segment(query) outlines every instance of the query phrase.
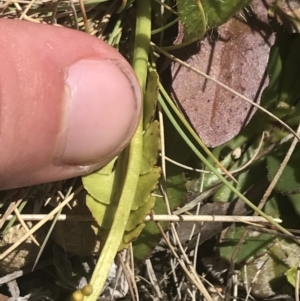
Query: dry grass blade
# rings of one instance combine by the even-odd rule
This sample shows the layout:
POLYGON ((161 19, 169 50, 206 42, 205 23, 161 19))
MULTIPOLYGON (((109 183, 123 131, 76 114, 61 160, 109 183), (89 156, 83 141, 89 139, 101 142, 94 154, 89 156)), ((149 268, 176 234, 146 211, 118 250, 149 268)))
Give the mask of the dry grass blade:
POLYGON ((69 202, 72 200, 77 191, 77 190, 73 193, 66 199, 54 209, 41 221, 34 226, 27 234, 23 236, 24 237, 15 243, 4 252, 0 255, 0 260, 2 260, 4 258, 11 252, 16 248, 36 231, 41 227, 49 220, 62 208, 69 202))
POLYGON ((207 301, 213 301, 211 297, 206 289, 193 270, 190 272, 183 261, 181 260, 174 249, 169 240, 165 234, 159 223, 157 221, 157 226, 161 233, 165 241, 173 255, 176 259, 180 266, 183 270, 188 278, 199 290, 204 296, 207 301))
POLYGON ((85 8, 83 1, 84 0, 79 0, 80 6, 81 11, 82 13, 84 24, 85 29, 86 33, 88 33, 89 35, 90 31, 89 25, 88 23, 87 16, 85 8))
POLYGON ((116 289, 118 284, 118 280, 122 278, 121 277, 122 273, 124 273, 126 280, 128 284, 130 295, 132 300, 135 301, 137 301, 136 300, 132 283, 132 279, 130 275, 132 274, 130 271, 129 265, 127 264, 130 259, 130 254, 127 254, 131 252, 132 251, 128 249, 126 249, 117 254, 118 261, 120 265, 118 269, 118 274, 117 272, 116 280, 114 288, 115 291, 116 289))
MULTIPOLYGON (((17 208, 15 208, 14 211, 15 214, 20 223, 27 232, 31 231, 30 230, 26 224, 17 208)), ((33 235, 30 235, 31 238, 34 243, 39 247, 40 247, 40 245, 33 235)))
POLYGON ((0 228, 2 228, 3 224, 6 222, 7 218, 20 204, 23 200, 23 198, 19 199, 18 201, 10 203, 4 215, 2 217, 1 215, 0 224, 0 228))
POLYGON ((25 18, 27 13, 33 5, 36 0, 31 0, 30 2, 25 9, 21 15, 19 19, 21 20, 25 18))
POLYGON ((163 295, 162 294, 159 286, 158 283, 153 267, 151 262, 148 258, 145 263, 146 265, 148 275, 153 288, 156 293, 158 299, 161 300, 163 299, 163 295))
POLYGON ((128 263, 126 264, 127 268, 130 278, 134 291, 136 299, 136 301, 139 301, 139 294, 135 277, 134 259, 133 252, 132 244, 130 244, 130 266, 128 263))

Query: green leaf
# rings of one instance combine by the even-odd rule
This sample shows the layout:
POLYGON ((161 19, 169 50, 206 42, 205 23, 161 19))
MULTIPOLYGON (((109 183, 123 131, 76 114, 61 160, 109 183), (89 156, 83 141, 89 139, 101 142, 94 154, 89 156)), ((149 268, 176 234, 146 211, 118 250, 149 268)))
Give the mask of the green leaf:
POLYGON ((136 210, 139 208, 144 205, 144 203, 148 200, 150 193, 150 192, 154 190, 158 183, 158 180, 160 176, 161 171, 160 167, 152 167, 152 170, 148 173, 141 176, 140 176, 138 184, 138 188, 136 192, 132 207, 132 210, 136 210))
POLYGON ((284 275, 288 267, 280 260, 280 258, 266 252, 265 254, 256 258, 248 264, 246 266, 246 270, 244 267, 240 269, 241 282, 247 282, 250 287, 251 283, 251 296, 262 299, 268 298, 272 295, 285 294, 291 295, 292 291, 288 289, 290 288, 284 275))
MULTIPOLYGON (((294 208, 296 213, 297 213, 299 217, 300 215, 300 193, 296 193, 294 194, 288 194, 289 201, 290 201, 294 208)), ((298 191, 299 192, 299 188, 298 191)))
POLYGON ((110 229, 111 225, 112 225, 115 213, 116 208, 117 206, 113 204, 107 204, 99 202, 92 196, 88 194, 87 193, 86 200, 86 204, 93 216, 93 217, 99 226, 105 229, 110 229), (108 213, 108 208, 110 210, 110 214, 105 218, 107 211, 108 213))
MULTIPOLYGON (((266 247, 270 244, 274 238, 269 234, 263 233, 248 237, 239 250, 236 259, 235 257, 235 262, 240 263, 244 262, 253 256, 255 256, 262 252, 264 252, 266 247)), ((232 255, 236 248, 239 241, 245 230, 245 227, 242 225, 233 225, 227 232, 225 237, 222 242, 220 246, 220 252, 221 256, 229 260, 231 260, 232 255)))
POLYGON ((131 231, 127 232, 124 233, 123 241, 121 243, 119 247, 119 250, 121 250, 128 247, 131 242, 139 236, 145 225, 144 223, 139 225, 131 231))
POLYGON ((291 285, 295 287, 296 286, 296 282, 298 270, 297 267, 293 267, 288 270, 287 270, 285 274, 288 281, 291 285))
MULTIPOLYGON (((291 157, 280 178, 275 187, 279 191, 288 194, 297 192, 300 188, 300 169, 298 168, 300 160, 300 145, 297 145, 291 157)), ((279 148, 272 152, 272 154, 267 157, 268 177, 269 181, 272 181, 282 162, 288 150, 290 143, 285 143, 279 147, 279 148)))
POLYGON ((251 2, 251 0, 221 0, 223 1, 217 0, 201 0, 202 5, 204 10, 207 22, 209 28, 213 28, 217 27, 226 22, 235 14, 241 9, 245 6, 251 2))
MULTIPOLYGON (((128 247, 128 244, 138 237, 145 226, 145 223, 143 223, 145 217, 155 205, 156 198, 150 195, 148 199, 144 205, 136 210, 131 211, 131 213, 126 225, 126 229, 122 240, 118 249, 121 250, 128 247)), ((102 226, 101 228, 97 227, 94 227, 95 232, 104 242, 109 234, 109 228, 106 229, 102 226)), ((117 207, 113 206, 109 209, 112 210, 112 217, 117 207)))
POLYGON ((97 201, 108 205, 111 201, 111 194, 113 189, 115 173, 114 167, 117 159, 114 159, 101 169, 90 174, 82 177, 82 181, 85 188, 89 194, 97 201))
POLYGON ((276 43, 272 46, 270 54, 268 66, 269 84, 262 94, 261 105, 270 110, 279 117, 281 117, 293 113, 293 107, 300 96, 300 87, 299 85, 300 75, 298 71, 300 67, 299 57, 300 47, 300 36, 294 39, 284 33, 278 32, 277 34, 276 43))
MULTIPOLYGON (((87 195, 86 199, 86 203, 92 214, 95 220, 101 228, 106 229, 110 229, 114 220, 115 212, 117 208, 118 204, 118 199, 114 197, 113 191, 111 190, 109 195, 108 189, 102 185, 103 191, 97 188, 97 199, 90 194, 87 195), (107 197, 106 202, 102 202, 104 193, 107 197)), ((146 202, 150 200, 150 192, 154 190, 158 182, 160 175, 160 168, 152 166, 152 170, 146 174, 140 176, 138 181, 138 185, 132 205, 131 210, 136 210, 145 205, 146 202)), ((141 223, 146 215, 153 207, 154 206, 149 204, 143 209, 150 207, 148 212, 142 211, 138 211, 131 217, 132 213, 130 214, 128 222, 135 223, 141 223), (144 215, 138 218, 136 213, 139 212, 144 215)), ((98 172, 94 174, 92 176, 93 183, 101 183, 103 175, 98 172)), ((115 173, 110 173, 112 174, 103 176, 108 177, 111 183, 107 182, 108 186, 112 188, 114 184, 114 177, 115 173)), ((91 184, 88 182, 89 186, 91 184)), ((98 188, 98 185, 95 186, 98 188)))
POLYGON ((202 39, 207 29, 206 23, 206 19, 204 11, 200 0, 177 0, 177 6, 180 18, 182 22, 184 29, 184 41, 193 41, 202 39))
POLYGON ((142 160, 141 173, 142 175, 148 173, 152 170, 154 165, 156 164, 158 156, 158 153, 160 149, 160 141, 159 122, 155 119, 149 126, 144 134, 143 139, 144 143, 143 144, 143 155, 142 160))
MULTIPOLYGON (((247 273, 245 273, 245 269, 241 268, 240 273, 242 277, 242 281, 246 281, 250 284, 251 282, 251 294, 259 298, 267 298, 271 295, 284 294, 290 295, 294 293, 294 289, 289 284, 286 276, 289 269, 298 266, 300 248, 297 243, 283 239, 277 238, 272 245, 267 248, 263 256, 256 256, 256 258, 247 264, 247 273)), ((293 278, 293 269, 288 274, 291 282, 294 283, 293 278)))
POLYGON ((184 29, 184 41, 194 41, 202 39, 205 33, 208 28, 214 28, 228 21, 235 14, 242 8, 250 2, 250 0, 226 0, 222 1, 218 0, 177 0, 177 6, 180 18, 182 22, 184 29))
MULTIPOLYGON (((135 228, 131 231, 127 232, 127 231, 124 232, 123 237, 118 246, 118 250, 123 250, 124 248, 128 248, 128 247, 130 243, 131 242, 139 236, 145 225, 143 222, 142 224, 140 224, 135 228)), ((102 241, 106 241, 107 238, 110 230, 106 230, 97 228, 94 229, 97 229, 95 233, 99 236, 102 241)))
POLYGON ((154 208, 156 198, 152 196, 149 196, 147 201, 145 202, 143 206, 139 207, 137 210, 132 211, 129 218, 126 226, 126 230, 127 232, 132 231, 135 227, 143 222, 146 215, 149 214, 150 210, 154 208))

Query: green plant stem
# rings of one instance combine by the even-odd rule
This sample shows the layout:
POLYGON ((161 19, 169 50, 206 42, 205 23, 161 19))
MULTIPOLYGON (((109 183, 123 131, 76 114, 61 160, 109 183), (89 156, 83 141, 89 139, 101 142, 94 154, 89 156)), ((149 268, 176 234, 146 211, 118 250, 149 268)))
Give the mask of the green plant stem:
POLYGON ((258 208, 226 180, 213 166, 201 153, 193 143, 189 139, 185 134, 178 123, 176 121, 165 102, 160 93, 158 99, 158 100, 165 113, 168 117, 173 125, 180 135, 189 146, 191 149, 206 166, 218 177, 220 181, 230 189, 234 193, 240 198, 252 209, 267 220, 279 230, 288 235, 293 236, 289 231, 284 228, 263 212, 258 208))
POLYGON ((164 31, 175 24, 179 21, 179 17, 176 18, 172 21, 157 29, 151 31, 151 34, 154 35, 160 33, 164 31))
MULTIPOLYGON (((129 146, 125 151, 128 151, 128 156, 120 156, 120 160, 125 162, 120 162, 120 166, 124 165, 125 171, 123 186, 118 207, 115 214, 114 221, 103 249, 92 276, 90 283, 93 287, 93 293, 89 296, 84 297, 84 301, 96 301, 100 294, 103 288, 111 266, 117 253, 120 243, 122 240, 127 222, 131 209, 135 194, 141 169, 142 151, 142 119, 141 119, 137 130, 129 146)), ((133 67, 139 80, 143 95, 146 88, 148 56, 150 47, 151 27, 151 9, 150 0, 137 0, 137 18, 134 50, 133 67)))

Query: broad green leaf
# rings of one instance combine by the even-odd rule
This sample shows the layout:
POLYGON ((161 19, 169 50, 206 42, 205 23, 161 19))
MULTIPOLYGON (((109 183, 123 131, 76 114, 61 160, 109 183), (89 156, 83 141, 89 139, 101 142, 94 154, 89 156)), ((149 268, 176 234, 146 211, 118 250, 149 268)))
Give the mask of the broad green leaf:
MULTIPOLYGON (((288 281, 291 285, 295 287, 296 285, 296 281, 297 277, 298 269, 297 267, 293 267, 288 270, 287 270, 285 274, 288 281)), ((298 286, 299 288, 299 284, 300 284, 299 282, 298 286)))
POLYGON ((148 173, 152 170, 154 165, 156 164, 158 156, 158 153, 160 149, 160 141, 159 122, 155 119, 148 127, 143 137, 143 153, 141 171, 141 175, 148 173))
POLYGON ((177 6, 180 18, 184 28, 184 38, 183 36, 184 41, 191 41, 200 40, 204 35, 207 29, 205 13, 200 0, 177 0, 177 6))
POLYGON ((290 295, 294 293, 294 288, 289 285, 288 281, 293 285, 295 285, 295 280, 293 272, 293 268, 298 267, 300 247, 297 243, 283 239, 277 238, 269 248, 265 250, 265 254, 262 256, 257 256, 254 261, 251 261, 247 266, 247 274, 243 268, 239 271, 243 281, 247 281, 250 285, 251 282, 251 293, 256 297, 263 298, 267 298, 272 295, 283 294, 288 294, 290 295), (245 274, 248 279, 244 278, 245 274))
MULTIPOLYGON (((151 255, 151 253, 157 245, 158 243, 161 239, 161 234, 158 230, 157 226, 155 222, 149 221, 151 222, 147 222, 141 233, 135 241, 133 241, 133 247, 135 262, 138 265, 142 263, 145 259, 151 255)), ((158 202, 163 202, 163 200, 161 199, 156 201, 155 208, 154 207, 155 213, 159 214, 161 213, 155 209, 158 207, 158 202)), ((162 223, 159 224, 165 225, 169 223, 164 222, 162 223)), ((162 212, 165 213, 165 211, 162 212)))
MULTIPOLYGON (((291 157, 280 178, 275 187, 277 190, 286 194, 296 193, 300 188, 300 169, 298 168, 300 160, 300 145, 297 145, 291 157)), ((279 148, 272 152, 272 154, 267 157, 268 177, 269 181, 272 181, 282 162, 287 152, 290 145, 291 144, 287 143, 280 146, 279 148)))
POLYGON ((131 231, 127 232, 124 233, 123 241, 122 242, 119 247, 119 250, 121 250, 128 247, 131 242, 139 236, 145 225, 144 223, 139 225, 131 231))
POLYGON ((150 210, 154 208, 156 198, 152 196, 149 196, 148 200, 146 201, 144 205, 138 208, 138 209, 131 212, 130 217, 128 221, 126 226, 126 230, 127 232, 132 231, 135 227, 143 222, 146 215, 149 214, 150 210))
POLYGON ((241 283, 247 282, 249 288, 251 284, 251 296, 261 299, 265 299, 270 297, 274 295, 283 294, 288 294, 292 293, 286 279, 283 274, 287 271, 287 266, 283 263, 279 257, 274 257, 266 252, 265 254, 254 259, 255 260, 246 265, 246 269, 242 268, 240 269, 241 283))
MULTIPOLYGON (((161 239, 161 234, 155 222, 151 221, 148 221, 145 226, 139 237, 133 243, 134 256, 136 264, 140 264, 148 257, 149 257, 156 246, 161 239)), ((167 177, 166 185, 167 189, 168 200, 172 209, 181 206, 184 201, 186 197, 185 178, 182 169, 167 162, 167 169, 170 173, 167 177)), ((153 210, 155 214, 168 214, 167 208, 165 202, 163 198, 157 197, 156 200, 154 210, 153 210)), ((169 222, 159 222, 165 232, 168 228, 169 222)), ((160 193, 159 191, 156 193, 160 193)))
MULTIPOLYGON (((150 195, 147 201, 144 205, 136 210, 131 211, 131 212, 130 216, 126 225, 126 232, 125 230, 124 236, 120 245, 119 250, 121 250, 127 247, 130 242, 137 238, 140 233, 143 229, 145 225, 143 222, 145 217, 150 211, 154 206, 156 201, 155 197, 151 196, 150 195)), ((105 241, 109 233, 109 227, 108 229, 104 229, 103 225, 101 228, 97 227, 93 227, 96 234, 97 235, 104 241, 105 241)), ((112 208, 115 212, 116 206, 112 206, 112 208)), ((113 215, 114 212, 112 212, 112 217, 113 215)))
MULTIPOLYGON (((218 177, 215 174, 211 173, 206 175, 205 174, 204 181, 204 189, 212 186, 220 181, 218 177)), ((227 169, 231 166, 233 162, 231 154, 229 154, 225 156, 225 158, 219 163, 226 169, 227 169)), ((218 167, 216 167, 217 171, 221 173, 223 171, 218 167)))
POLYGON ((276 242, 272 245, 269 251, 269 254, 275 259, 279 260, 284 263, 287 267, 293 267, 298 266, 299 261, 299 257, 300 247, 298 243, 291 240, 279 238, 277 238, 276 242))
POLYGON ((289 200, 293 206, 295 210, 296 213, 300 216, 300 188, 299 188, 297 192, 299 193, 289 194, 287 195, 289 199, 289 200))
POLYGON ((88 194, 86 197, 86 203, 91 212, 93 216, 93 217, 99 226, 104 229, 110 229, 114 219, 116 208, 117 210, 117 203, 107 204, 99 202, 93 197, 92 196, 88 194))
POLYGON ((153 167, 151 171, 148 173, 140 176, 138 184, 139 189, 137 189, 132 207, 132 210, 136 210, 142 206, 143 206, 145 202, 149 199, 150 192, 154 190, 158 183, 158 180, 160 176, 161 170, 159 167, 153 167))
MULTIPOLYGON (((86 199, 86 203, 98 225, 104 229, 110 229, 114 219, 115 212, 118 206, 117 199, 113 197, 112 191, 108 195, 107 202, 102 202, 103 196, 102 198, 103 193, 101 192, 97 195, 97 199, 90 194, 87 195, 86 199)), ((150 192, 154 190, 158 182, 160 175, 160 167, 152 167, 152 170, 146 174, 139 176, 138 187, 133 202, 131 210, 136 210, 144 205, 148 200, 149 202, 150 192)), ((129 220, 132 220, 131 223, 137 222, 135 223, 141 222, 137 217, 137 212, 132 218, 130 214, 129 220)), ((98 181, 101 181, 102 175, 98 173, 93 174, 93 182, 94 178, 98 177, 98 181)), ((142 221, 147 213, 148 214, 153 205, 151 205, 149 211, 144 214, 144 210, 140 213, 145 215, 140 218, 142 221)), ((112 182, 109 187, 112 188, 114 179, 111 175, 115 175, 113 172, 110 176, 110 179, 112 182)), ((107 191, 104 187, 105 194, 107 191)))
POLYGON ((297 215, 297 212, 293 203, 290 199, 290 195, 284 195, 280 193, 273 192, 273 197, 267 201, 266 205, 264 207, 264 212, 268 215, 273 217, 282 219, 283 223, 283 227, 293 229, 299 228, 299 212, 297 215))
POLYGON ((97 171, 91 174, 82 177, 82 181, 85 188, 90 195, 97 201, 108 205, 111 201, 111 195, 113 187, 114 182, 113 182, 115 175, 114 167, 116 162, 116 158, 110 162, 104 167, 97 171))
MULTIPOLYGON (((240 248, 236 258, 235 257, 235 262, 239 263, 243 263, 250 258, 259 254, 265 252, 265 249, 274 239, 272 235, 263 233, 259 234, 259 233, 251 235, 246 238, 246 240, 240 248)), ((245 227, 242 225, 234 225, 230 227, 220 245, 220 252, 221 256, 229 260, 231 260, 232 255, 236 248, 239 241, 245 230, 245 227)))
MULTIPOLYGON (((139 236, 145 225, 143 222, 142 224, 140 224, 135 228, 131 231, 128 231, 130 232, 125 231, 122 239, 118 247, 119 252, 120 251, 129 246, 130 242, 131 242, 139 236)), ((106 241, 107 238, 109 234, 109 230, 100 229, 102 230, 97 229, 96 233, 100 238, 102 241, 106 241)))
POLYGON ((264 212, 270 216, 272 216, 274 218, 280 218, 280 211, 278 203, 278 199, 274 197, 270 199, 269 199, 265 205, 264 208, 264 212))
POLYGON ((223 1, 217 0, 201 0, 202 5, 205 13, 208 28, 213 28, 217 27, 226 22, 238 12, 238 11, 251 2, 251 0, 221 0, 223 1))
POLYGON ((184 31, 184 41, 194 41, 202 39, 207 29, 217 27, 222 24, 226 22, 236 13, 242 8, 250 2, 250 0, 226 0, 222 1, 218 0, 177 0, 176 2, 179 13, 180 19, 183 25, 184 31))
MULTIPOLYGON (((275 187, 276 190, 286 195, 287 195, 297 214, 300 215, 300 171, 298 167, 300 158, 300 145, 298 144, 295 148, 293 153, 289 161, 275 187)), ((268 170, 269 172, 268 177, 269 181, 272 181, 280 166, 289 148, 290 143, 282 145, 275 151, 267 157, 268 170)))
POLYGON ((261 105, 270 110, 279 117, 283 117, 286 110, 286 115, 293 113, 293 106, 300 95, 300 87, 298 84, 300 77, 298 70, 300 67, 299 59, 300 43, 300 39, 298 36, 296 39, 279 30, 276 36, 276 41, 274 45, 271 49, 268 66, 269 84, 262 94, 261 105))
MULTIPOLYGON (((131 211, 125 227, 126 232, 120 247, 128 246, 128 241, 135 239, 141 231, 144 226, 140 226, 143 222, 145 217, 154 206, 155 197, 150 197, 150 194, 157 186, 160 175, 160 168, 155 166, 160 148, 159 125, 158 121, 154 120, 149 124, 143 135, 143 149, 140 176, 139 177, 135 194, 131 207, 131 211)), ((111 162, 102 169, 90 175, 82 178, 84 185, 88 192, 86 199, 86 203, 99 227, 97 228, 96 233, 105 241, 114 221, 116 212, 118 207, 119 193, 123 176, 122 160, 120 158, 111 162)))

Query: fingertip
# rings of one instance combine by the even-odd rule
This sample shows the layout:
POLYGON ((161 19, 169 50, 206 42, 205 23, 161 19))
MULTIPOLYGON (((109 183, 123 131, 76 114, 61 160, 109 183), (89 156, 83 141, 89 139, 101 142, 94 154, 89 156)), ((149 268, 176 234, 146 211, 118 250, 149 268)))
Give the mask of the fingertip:
POLYGON ((58 139, 59 143, 57 161, 58 164, 78 165, 85 165, 98 163, 100 159, 106 161, 117 155, 129 141, 138 124, 141 111, 141 96, 139 84, 129 68, 119 60, 103 59, 84 59, 73 64, 67 69, 66 84, 66 93, 64 98, 66 109, 65 119, 62 125, 58 139))
POLYGON ((141 91, 136 76, 127 61, 114 49, 102 41, 81 32, 21 21, 0 20, 2 31, 0 38, 2 42, 1 55, 8 59, 0 61, 0 85, 1 125, 0 138, 1 144, 0 159, 0 189, 6 189, 65 179, 85 174, 102 166, 117 155, 129 142, 138 125, 142 108, 141 91), (13 51, 12 47, 18 51, 13 51))

